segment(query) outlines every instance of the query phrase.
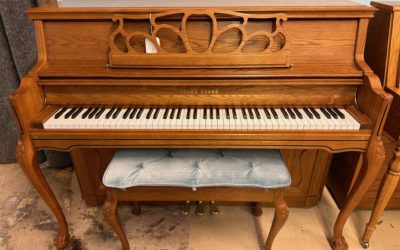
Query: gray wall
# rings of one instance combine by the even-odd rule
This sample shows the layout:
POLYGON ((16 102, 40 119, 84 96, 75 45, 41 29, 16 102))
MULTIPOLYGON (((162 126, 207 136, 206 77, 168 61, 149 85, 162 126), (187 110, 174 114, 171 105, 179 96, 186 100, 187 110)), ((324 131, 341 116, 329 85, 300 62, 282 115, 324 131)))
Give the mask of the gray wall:
POLYGON ((8 95, 18 87, 20 81, 36 61, 36 55, 35 40, 33 30, 33 26, 24 13, 24 10, 34 6, 34 0, 0 0, 0 91, 0 163, 6 163, 15 162, 15 149, 17 138, 17 132, 7 99, 8 95))
MULTIPOLYGON (((17 89, 22 78, 36 62, 37 55, 35 43, 34 31, 32 23, 25 14, 25 10, 35 6, 35 0, 0 0, 0 72, 0 163, 10 163, 15 162, 15 148, 18 136, 18 132, 7 100, 8 95, 17 89)), ((70 164, 69 154, 52 151, 45 152, 49 165, 55 167, 62 167, 70 164)), ((41 152, 39 155, 39 161, 43 161, 45 157, 41 152)))

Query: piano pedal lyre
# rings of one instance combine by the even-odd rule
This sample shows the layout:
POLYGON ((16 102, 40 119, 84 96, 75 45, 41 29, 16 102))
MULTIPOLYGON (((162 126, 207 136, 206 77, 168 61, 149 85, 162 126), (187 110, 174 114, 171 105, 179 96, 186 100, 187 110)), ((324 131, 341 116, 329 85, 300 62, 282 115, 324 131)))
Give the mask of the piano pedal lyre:
POLYGON ((186 216, 187 215, 190 213, 191 207, 191 201, 189 200, 187 200, 185 204, 181 209, 181 214, 186 216))

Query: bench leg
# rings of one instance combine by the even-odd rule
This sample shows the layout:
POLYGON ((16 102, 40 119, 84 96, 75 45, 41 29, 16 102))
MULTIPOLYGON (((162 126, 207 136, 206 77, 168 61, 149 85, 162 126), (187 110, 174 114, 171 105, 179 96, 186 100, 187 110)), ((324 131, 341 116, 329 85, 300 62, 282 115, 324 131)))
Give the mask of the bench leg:
POLYGON ((284 196, 282 191, 280 190, 276 190, 274 194, 274 202, 275 212, 274 217, 268 237, 265 244, 265 250, 269 250, 272 248, 272 244, 274 239, 285 223, 288 217, 289 213, 288 207, 284 199, 284 196))
POLYGON ((128 241, 119 221, 118 215, 117 212, 117 206, 118 202, 117 197, 115 192, 107 190, 107 197, 103 207, 103 213, 106 220, 118 236, 121 242, 123 250, 128 250, 130 249, 128 241))

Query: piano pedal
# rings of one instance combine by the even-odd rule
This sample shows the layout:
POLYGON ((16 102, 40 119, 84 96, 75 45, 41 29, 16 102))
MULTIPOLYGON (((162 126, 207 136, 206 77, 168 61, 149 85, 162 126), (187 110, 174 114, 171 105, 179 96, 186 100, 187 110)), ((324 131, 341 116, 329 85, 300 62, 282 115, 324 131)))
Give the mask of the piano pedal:
POLYGON ((136 215, 137 216, 141 214, 141 207, 139 202, 134 202, 133 205, 132 210, 132 214, 136 215))
POLYGON ((190 200, 187 200, 185 204, 181 209, 181 214, 186 216, 187 215, 190 213, 191 208, 191 204, 190 200))
POLYGON ((196 215, 200 216, 204 215, 204 205, 202 201, 198 201, 196 208, 196 215))
POLYGON ((219 209, 215 203, 215 201, 211 201, 209 206, 210 212, 210 214, 214 215, 218 215, 220 214, 220 210, 219 209))

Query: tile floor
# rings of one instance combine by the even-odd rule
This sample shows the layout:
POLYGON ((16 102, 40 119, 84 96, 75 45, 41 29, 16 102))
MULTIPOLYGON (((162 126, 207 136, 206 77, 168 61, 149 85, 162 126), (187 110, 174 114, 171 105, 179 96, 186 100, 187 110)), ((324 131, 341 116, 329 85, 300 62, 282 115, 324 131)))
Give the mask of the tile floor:
MULTIPOLYGON (((193 214, 185 217, 180 215, 178 206, 144 206, 142 215, 137 217, 130 214, 130 207, 124 205, 120 210, 120 215, 127 233, 132 249, 179 249, 236 250, 259 249, 267 234, 273 214, 273 208, 263 208, 264 215, 260 218, 254 218, 249 212, 249 208, 242 206, 228 206, 220 207, 221 214, 217 216, 207 214, 200 217, 193 214)), ((48 209, 22 173, 17 164, 0 165, 0 250, 9 250, 52 249, 52 238, 58 228, 48 209)), ((80 198, 79 189, 75 176, 70 168, 60 170, 50 169, 43 170, 63 207, 69 222, 72 244, 67 248, 76 250, 85 249, 120 249, 119 241, 103 220, 101 208, 87 207, 80 198)), ((309 209, 297 208, 291 208, 289 220, 275 241, 274 249, 306 250, 315 249, 331 249, 327 238, 331 237, 331 230, 338 210, 329 193, 325 190, 324 195, 318 206, 309 209)), ((400 249, 400 211, 386 211, 383 215, 371 242, 370 250, 391 250, 400 249)), ((362 249, 358 242, 366 221, 369 217, 370 211, 356 211, 351 217, 345 228, 344 234, 351 249, 362 249)))

